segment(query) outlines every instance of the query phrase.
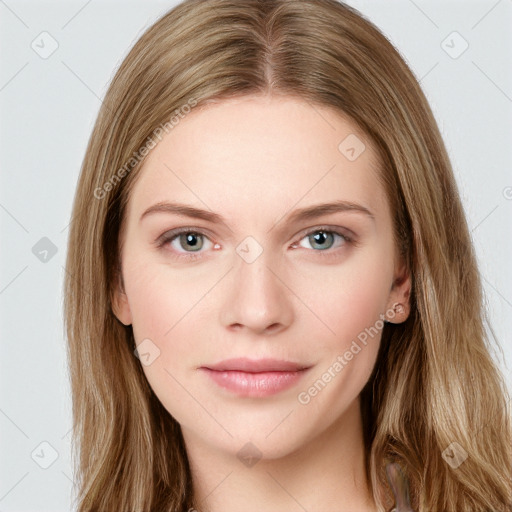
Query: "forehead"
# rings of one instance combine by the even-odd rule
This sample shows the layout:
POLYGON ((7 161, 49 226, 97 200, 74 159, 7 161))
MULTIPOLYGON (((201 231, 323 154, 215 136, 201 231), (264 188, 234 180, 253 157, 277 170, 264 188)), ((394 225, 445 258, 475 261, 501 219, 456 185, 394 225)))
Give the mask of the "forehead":
POLYGON ((263 222, 267 212, 269 221, 296 206, 301 207, 320 202, 343 200, 361 203, 373 211, 385 213, 387 202, 378 179, 379 161, 371 140, 352 122, 334 110, 294 98, 245 97, 220 101, 191 111, 152 149, 145 161, 131 194, 129 205, 129 215, 138 218, 146 208, 158 202, 173 201, 185 203, 221 212, 225 217, 240 221, 240 214, 252 221, 263 222))

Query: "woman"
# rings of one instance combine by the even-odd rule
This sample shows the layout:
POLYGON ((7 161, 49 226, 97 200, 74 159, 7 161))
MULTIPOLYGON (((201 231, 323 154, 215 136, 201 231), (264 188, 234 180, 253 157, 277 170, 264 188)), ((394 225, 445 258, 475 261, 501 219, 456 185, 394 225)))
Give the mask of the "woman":
POLYGON ((334 0, 187 0, 168 12, 142 35, 113 77, 88 145, 76 193, 68 247, 65 304, 72 386, 79 511, 291 510, 384 511, 473 511, 511 510, 510 414, 505 383, 490 355, 484 324, 481 283, 469 231, 446 150, 428 103, 410 70, 386 38, 354 9, 334 0))

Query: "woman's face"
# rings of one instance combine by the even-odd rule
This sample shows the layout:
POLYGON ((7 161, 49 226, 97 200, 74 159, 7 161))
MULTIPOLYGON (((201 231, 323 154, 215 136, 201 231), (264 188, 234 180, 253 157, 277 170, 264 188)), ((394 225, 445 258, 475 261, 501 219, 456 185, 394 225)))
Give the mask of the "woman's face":
POLYGON ((408 279, 394 286, 402 271, 394 255, 391 211, 377 177, 378 161, 369 139, 334 111, 288 97, 271 99, 253 96, 224 101, 189 113, 151 150, 132 192, 126 214, 126 230, 122 243, 122 269, 125 291, 120 290, 114 304, 115 315, 125 324, 132 324, 141 364, 152 389, 169 412, 180 423, 186 439, 195 439, 215 449, 235 454, 250 441, 268 459, 284 456, 320 435, 353 410, 376 360, 384 317, 398 324, 408 315, 408 279), (391 309, 395 302, 403 302, 405 309, 395 315, 391 309), (318 208, 326 203, 339 205, 318 208))

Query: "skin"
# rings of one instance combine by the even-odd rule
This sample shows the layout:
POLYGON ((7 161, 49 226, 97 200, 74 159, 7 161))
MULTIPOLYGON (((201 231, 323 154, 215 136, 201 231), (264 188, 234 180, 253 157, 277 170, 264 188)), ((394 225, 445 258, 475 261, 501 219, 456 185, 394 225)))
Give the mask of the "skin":
POLYGON ((381 335, 380 329, 343 368, 307 403, 300 403, 298 394, 308 390, 351 346, 358 336, 384 316, 396 324, 404 321, 409 313, 410 282, 393 244, 392 217, 384 191, 377 178, 379 162, 370 140, 338 112, 290 97, 245 96, 193 109, 148 155, 129 200, 121 255, 123 283, 114 302, 114 313, 123 324, 132 325, 137 346, 146 339, 158 357, 142 368, 156 396, 181 425, 193 476, 196 508, 202 512, 303 510, 376 511, 365 476, 359 394, 369 378, 375 362, 381 335), (274 357, 313 366, 297 385, 268 398, 242 398, 220 388, 198 368, 233 357, 274 357), (287 218, 295 209, 338 200, 352 201, 370 209, 375 219, 353 211, 335 212, 292 225, 287 218), (223 215, 227 225, 161 212, 140 218, 144 210, 161 201, 180 202, 223 215), (186 234, 159 248, 154 243, 161 235, 181 226, 206 234, 198 239, 199 253, 187 241, 186 234), (338 148, 339 143, 354 133, 367 148, 352 162, 338 148), (254 238, 263 252, 250 264, 235 250, 248 235, 254 238), (313 237, 322 226, 354 236, 352 243, 333 233, 316 243, 313 237), (249 441, 257 462, 250 467, 236 455, 249 441), (400 313, 388 314, 396 302, 404 305, 400 313), (189 254, 198 254, 197 260, 186 259, 189 254))

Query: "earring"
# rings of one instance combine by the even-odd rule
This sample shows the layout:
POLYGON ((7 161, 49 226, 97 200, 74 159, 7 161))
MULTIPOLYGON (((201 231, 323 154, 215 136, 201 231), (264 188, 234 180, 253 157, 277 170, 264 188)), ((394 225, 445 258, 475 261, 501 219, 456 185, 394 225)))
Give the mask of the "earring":
POLYGON ((394 313, 399 313, 399 314, 404 312, 404 307, 402 303, 398 303, 394 305, 393 310, 396 312, 394 313))
POLYGON ((392 308, 393 314, 392 314, 390 319, 386 319, 385 322, 386 323, 393 323, 392 320, 397 314, 400 314, 404 312, 404 307, 402 303, 395 303, 392 308))

